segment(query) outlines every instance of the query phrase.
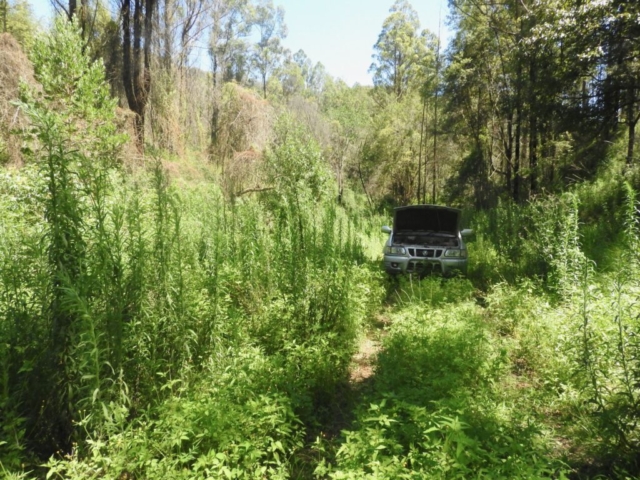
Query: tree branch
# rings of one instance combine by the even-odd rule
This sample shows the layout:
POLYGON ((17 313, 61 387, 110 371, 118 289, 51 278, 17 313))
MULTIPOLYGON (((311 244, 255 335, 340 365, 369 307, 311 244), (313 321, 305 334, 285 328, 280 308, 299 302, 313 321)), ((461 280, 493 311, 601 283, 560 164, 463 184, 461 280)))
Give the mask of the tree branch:
POLYGON ((235 197, 239 197, 246 194, 250 193, 254 193, 268 191, 273 190, 276 188, 274 187, 263 187, 257 186, 255 187, 246 189, 239 192, 235 194, 235 197))

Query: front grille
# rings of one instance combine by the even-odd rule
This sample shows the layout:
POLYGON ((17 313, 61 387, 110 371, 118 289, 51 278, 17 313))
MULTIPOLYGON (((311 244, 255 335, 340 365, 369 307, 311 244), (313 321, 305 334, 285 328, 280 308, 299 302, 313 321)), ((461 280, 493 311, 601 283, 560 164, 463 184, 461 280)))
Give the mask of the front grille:
POLYGON ((437 258, 441 257, 443 253, 443 249, 436 249, 430 248, 426 249, 420 248, 408 248, 408 252, 410 256, 414 257, 423 258, 437 258))
POLYGON ((440 273, 442 272, 440 263, 426 263, 418 261, 409 261, 406 271, 410 273, 428 274, 429 273, 440 273))
POLYGON ((407 270, 408 272, 419 271, 423 271, 425 268, 425 264, 420 262, 416 262, 410 261, 407 266, 407 270))

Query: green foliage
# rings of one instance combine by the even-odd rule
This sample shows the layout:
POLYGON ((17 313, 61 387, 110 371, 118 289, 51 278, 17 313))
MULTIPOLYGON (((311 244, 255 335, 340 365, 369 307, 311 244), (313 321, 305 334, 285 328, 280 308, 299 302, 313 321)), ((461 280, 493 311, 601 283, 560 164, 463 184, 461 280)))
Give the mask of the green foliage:
POLYGON ((270 377, 278 374, 271 363, 256 349, 247 348, 229 352, 219 351, 216 359, 212 357, 199 372, 184 372, 181 378, 164 383, 160 390, 172 393, 169 397, 130 424, 118 418, 118 410, 109 416, 110 431, 109 437, 88 438, 86 456, 78 456, 62 461, 52 460, 49 464, 49 476, 55 478, 84 478, 92 472, 99 472, 106 478, 120 478, 124 475, 146 478, 257 478, 288 478, 287 470, 290 457, 301 447, 301 438, 304 433, 287 397, 269 390, 270 377))
POLYGON ((97 276, 95 266, 87 260, 92 259, 102 268, 108 269, 107 259, 114 253, 105 246, 109 219, 106 204, 109 170, 117 163, 117 153, 123 137, 115 132, 115 101, 110 98, 101 64, 91 62, 82 54, 79 28, 60 19, 50 35, 36 40, 31 51, 37 80, 42 84, 42 90, 23 88, 21 105, 31 123, 25 137, 29 147, 28 158, 35 168, 27 172, 29 188, 15 193, 28 198, 17 210, 24 218, 14 218, 16 227, 32 221, 43 239, 37 249, 23 249, 15 253, 5 272, 7 280, 5 295, 12 295, 4 305, 8 321, 5 337, 15 350, 6 356, 7 385, 16 390, 13 407, 26 413, 26 430, 36 448, 66 448, 72 437, 72 422, 78 419, 78 409, 88 412, 103 386, 102 372, 108 368, 119 368, 117 364, 110 366, 97 327, 101 321, 109 321, 110 303, 106 306, 94 301, 95 291, 110 287, 119 280, 116 275, 106 282, 97 276), (32 327, 29 336, 21 332, 27 325, 7 327, 27 314, 31 316, 32 327), (34 273, 28 264, 40 266, 42 272, 34 273), (22 274, 18 290, 15 274, 22 274), (33 349, 42 349, 37 355, 33 349))
POLYGON ((539 448, 531 437, 535 434, 535 428, 526 428, 509 431, 500 425, 492 426, 489 419, 470 419, 446 408, 431 409, 402 402, 382 400, 379 404, 372 404, 367 414, 362 416, 363 430, 346 434, 346 442, 338 453, 338 467, 330 473, 330 478, 341 479, 428 478, 465 478, 471 475, 477 478, 547 478, 551 476, 567 478, 560 469, 562 465, 540 458, 539 448))
POLYGON ((41 132, 39 140, 43 143, 47 141, 70 144, 62 146, 68 149, 70 145, 79 150, 80 162, 92 162, 103 161, 105 166, 112 166, 124 137, 116 132, 115 115, 115 108, 117 101, 111 97, 109 87, 105 80, 104 68, 101 61, 93 61, 84 53, 78 25, 69 23, 62 19, 58 19, 54 29, 51 33, 36 40, 31 52, 31 59, 34 65, 35 77, 42 86, 42 91, 23 89, 23 101, 28 114, 38 129, 58 138, 44 139, 45 133, 41 132))
POLYGON ((291 117, 285 115, 280 118, 275 128, 275 138, 271 147, 267 152, 265 161, 266 175, 270 183, 275 186, 278 194, 282 196, 284 201, 290 204, 294 204, 296 208, 320 200, 328 194, 329 188, 329 175, 322 157, 322 152, 319 146, 303 126, 298 123, 291 117))
POLYGON ((470 300, 474 292, 474 287, 468 279, 460 278, 446 279, 439 277, 429 277, 419 280, 413 276, 400 279, 400 283, 395 290, 394 295, 397 304, 405 306, 412 305, 428 305, 436 308, 448 303, 455 303, 470 300))
POLYGON ((401 205, 413 203, 417 189, 415 161, 421 138, 420 132, 421 124, 420 99, 416 92, 409 92, 402 98, 396 101, 389 95, 378 94, 383 99, 381 107, 376 110, 376 114, 373 120, 373 132, 362 147, 362 159, 358 168, 365 178, 378 178, 377 187, 380 191, 375 193, 378 199, 385 193, 394 201, 401 205))
POLYGON ((419 32, 420 26, 417 13, 407 0, 396 0, 390 10, 390 15, 385 19, 382 30, 374 47, 377 52, 374 56, 374 62, 369 69, 373 74, 374 85, 385 87, 398 98, 402 96, 410 88, 424 81, 424 75, 427 64, 431 61, 429 47, 433 48, 433 38, 427 31, 419 32))
POLYGON ((11 471, 19 471, 21 464, 49 458, 49 477, 82 478, 97 474, 116 479, 130 474, 151 478, 191 478, 194 472, 216 478, 289 478, 293 456, 301 449, 306 425, 316 424, 324 404, 332 402, 346 378, 360 327, 381 301, 381 273, 371 271, 353 223, 357 222, 327 198, 328 178, 319 147, 292 120, 283 120, 267 160, 277 191, 262 198, 239 198, 227 203, 214 183, 176 189, 160 162, 129 177, 119 167, 118 148, 123 141, 114 124, 114 101, 109 96, 101 66, 82 54, 78 26, 59 20, 50 36, 37 41, 32 52, 42 91, 24 89, 22 107, 30 118, 28 167, 2 176, 0 184, 0 229, 4 240, 0 249, 0 345, 2 429, 0 436, 0 461, 11 471), (69 76, 61 76, 61 64, 69 76))
POLYGON ((565 414, 579 425, 567 434, 576 435, 591 455, 600 458, 604 468, 635 472, 637 467, 633 452, 637 449, 637 417, 638 413, 636 363, 637 307, 633 304, 638 294, 636 245, 638 234, 636 193, 629 183, 616 176, 600 178, 592 184, 581 184, 575 191, 556 198, 542 199, 522 207, 508 205, 475 217, 477 229, 476 240, 470 244, 471 274, 514 280, 530 275, 536 280, 523 282, 516 293, 505 295, 511 290, 504 285, 490 288, 490 293, 484 300, 488 314, 500 334, 509 337, 512 362, 518 373, 544 378, 551 390, 553 400, 565 414), (535 296, 546 297, 545 290, 554 292, 546 302, 536 301, 535 296), (549 319, 537 325, 525 320, 530 318, 549 319), (584 235, 589 241, 588 250, 583 247, 584 235), (600 265, 593 263, 590 254, 596 255, 600 265))
MULTIPOLYGON (((384 350, 380 353, 372 392, 366 396, 357 411, 355 425, 343 433, 344 440, 335 453, 335 465, 323 462, 316 472, 335 478, 464 478, 470 476, 485 478, 565 478, 565 467, 550 455, 550 439, 535 421, 523 418, 515 397, 510 398, 501 390, 510 374, 511 360, 507 353, 516 349, 488 319, 492 317, 471 301, 468 282, 454 279, 446 282, 427 278, 419 288, 432 291, 431 299, 414 296, 392 318, 391 327, 383 341, 384 350)), ((535 326, 535 313, 531 312, 522 318, 519 326, 511 331, 514 336, 521 328, 535 326)), ((489 296, 490 305, 501 301, 505 295, 501 290, 489 296)), ((499 311, 517 317, 519 312, 503 304, 499 311)), ((523 293, 509 290, 508 295, 515 299, 523 293)), ((529 355, 521 351, 515 360, 529 355)))
POLYGON ((2 0, 4 5, 0 5, 0 9, 6 8, 6 12, 2 11, 2 18, 0 18, 0 26, 4 27, 5 17, 6 19, 6 31, 15 37, 25 50, 29 51, 34 41, 34 38, 38 32, 38 26, 30 3, 25 0, 2 0))
POLYGON ((600 216, 593 192, 602 192, 601 183, 583 184, 573 192, 554 198, 540 199, 522 207, 508 202, 488 212, 477 212, 471 217, 475 233, 468 245, 472 262, 471 277, 484 291, 480 292, 466 279, 402 278, 390 296, 393 305, 381 352, 377 355, 375 377, 356 408, 355 419, 337 443, 319 442, 317 447, 326 454, 315 473, 335 478, 440 478, 478 476, 482 478, 563 478, 587 465, 608 477, 633 476, 637 471, 638 428, 637 371, 637 258, 634 247, 638 237, 637 204, 634 189, 617 177, 602 194, 611 201, 607 230, 614 233, 604 244, 607 249, 599 254, 607 270, 597 269, 582 246, 582 236, 600 216))

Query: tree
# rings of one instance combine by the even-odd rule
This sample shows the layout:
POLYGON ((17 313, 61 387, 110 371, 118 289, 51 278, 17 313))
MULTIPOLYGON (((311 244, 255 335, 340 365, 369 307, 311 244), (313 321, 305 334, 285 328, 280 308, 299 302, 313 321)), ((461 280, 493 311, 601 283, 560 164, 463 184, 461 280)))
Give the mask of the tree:
POLYGON ((153 36, 153 18, 157 0, 133 0, 134 4, 132 9, 131 0, 121 0, 120 9, 122 21, 123 47, 123 83, 129 107, 136 115, 135 123, 138 147, 142 152, 144 145, 145 111, 152 82, 150 69, 151 57, 151 48, 153 36), (131 19, 133 13, 133 25, 131 19))
POLYGON ((280 5, 276 8, 271 0, 264 0, 255 7, 254 11, 252 24, 258 29, 259 39, 254 46, 252 57, 252 64, 256 71, 262 86, 264 99, 267 97, 267 83, 270 76, 273 72, 280 65, 284 51, 281 40, 287 37, 287 29, 284 23, 284 10, 280 5))
POLYGON ((396 0, 383 24, 383 28, 374 47, 376 53, 372 56, 374 61, 368 70, 373 73, 374 85, 389 88, 399 99, 416 80, 420 73, 423 62, 427 56, 427 48, 426 43, 429 36, 426 32, 419 33, 420 26, 417 14, 407 0, 396 0))
POLYGON ((158 33, 154 38, 159 44, 159 54, 166 72, 171 72, 174 62, 180 72, 186 67, 194 44, 209 24, 204 22, 205 12, 208 7, 207 0, 164 0, 160 2, 154 0, 157 4, 155 16, 158 33))
MULTIPOLYGON (((89 0, 81 0, 80 8, 78 9, 77 0, 68 0, 67 5, 61 0, 50 0, 52 5, 57 12, 63 12, 70 21, 76 16, 78 16, 83 38, 85 38, 86 30, 89 17, 89 0)), ((96 10, 98 7, 99 0, 96 0, 96 10)))
POLYGON ((0 3, 0 18, 2 29, 2 33, 7 33, 8 31, 7 26, 7 22, 9 10, 9 7, 8 0, 1 0, 0 3))
POLYGON ((340 80, 335 81, 327 77, 325 87, 322 93, 322 103, 323 111, 330 122, 331 130, 331 145, 329 151, 329 159, 332 165, 338 185, 338 201, 342 200, 347 175, 350 174, 362 184, 364 191, 368 196, 361 166, 359 161, 361 147, 371 127, 372 116, 372 98, 369 94, 369 88, 358 86, 350 87, 340 80))
MULTIPOLYGON (((483 204, 496 193, 491 191, 492 184, 506 191, 517 202, 538 191, 541 177, 553 171, 551 154, 555 130, 566 131, 576 126, 563 125, 562 117, 568 109, 562 103, 574 83, 563 65, 576 63, 562 59, 563 40, 548 42, 536 37, 533 32, 549 18, 551 10, 541 3, 513 0, 499 4, 466 0, 456 0, 452 4, 456 10, 454 16, 458 31, 450 49, 447 88, 451 124, 469 140, 468 147, 473 153, 464 158, 471 163, 458 171, 461 175, 477 171, 472 181, 460 175, 458 185, 474 185, 475 201, 483 204)), ((546 25, 545 30, 554 30, 554 26, 546 25)))
POLYGON ((34 18, 32 9, 30 3, 26 0, 18 0, 11 2, 8 0, 0 0, 0 26, 3 33, 9 33, 15 37, 22 46, 24 48, 28 49, 31 45, 38 30, 37 24, 34 18))
POLYGON ((471 195, 478 206, 486 206, 490 195, 490 178, 494 165, 495 147, 494 136, 497 130, 504 143, 507 163, 503 169, 510 180, 513 166, 514 121, 516 106, 514 99, 517 95, 515 68, 513 54, 517 51, 514 39, 514 24, 507 20, 513 9, 489 6, 471 1, 460 0, 453 3, 456 10, 453 18, 457 25, 458 31, 450 46, 448 66, 446 72, 446 91, 449 128, 458 132, 458 140, 466 151, 454 177, 449 182, 449 188, 454 196, 471 195))
POLYGON ((293 56, 293 61, 298 65, 305 84, 305 87, 308 92, 314 95, 319 95, 322 90, 327 75, 326 70, 323 64, 319 62, 315 64, 309 58, 303 50, 298 50, 293 56))
POLYGON ((221 81, 234 79, 240 80, 243 75, 241 66, 244 62, 241 57, 246 56, 247 48, 244 39, 250 34, 251 26, 249 22, 249 0, 213 0, 211 7, 211 14, 212 24, 210 32, 209 51, 212 63, 213 81, 215 88, 221 81))
POLYGON ((526 0, 510 0, 500 3, 472 0, 454 0, 452 19, 457 31, 449 50, 447 86, 449 129, 456 131, 468 153, 458 171, 457 179, 450 183, 452 193, 473 186, 476 202, 484 204, 502 190, 517 202, 543 191, 561 188, 569 175, 592 176, 606 156, 607 146, 615 142, 621 122, 626 125, 627 163, 633 164, 637 123, 640 119, 640 46, 639 3, 622 0, 549 0, 545 2, 526 0), (562 162, 558 161, 557 149, 563 149, 562 162))
POLYGON ((214 147, 218 142, 220 107, 222 92, 222 82, 234 79, 239 82, 244 78, 247 52, 247 46, 244 39, 249 35, 251 30, 249 0, 213 0, 211 7, 212 26, 210 31, 209 52, 212 61, 213 105, 211 116, 211 143, 214 147))
POLYGON ((304 71, 288 50, 285 50, 283 56, 282 64, 278 71, 278 75, 282 88, 282 93, 285 98, 289 98, 295 95, 300 95, 304 92, 306 85, 304 71))

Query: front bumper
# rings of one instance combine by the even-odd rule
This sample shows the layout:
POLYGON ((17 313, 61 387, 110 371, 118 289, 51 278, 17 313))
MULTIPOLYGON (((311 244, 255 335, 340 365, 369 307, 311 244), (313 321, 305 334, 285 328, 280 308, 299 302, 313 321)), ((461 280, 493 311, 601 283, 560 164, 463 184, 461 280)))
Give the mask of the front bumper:
POLYGON ((450 257, 428 258, 390 255, 384 254, 384 267, 387 273, 393 274, 406 273, 422 273, 439 272, 445 275, 451 275, 454 271, 467 272, 468 258, 462 258, 450 257))

